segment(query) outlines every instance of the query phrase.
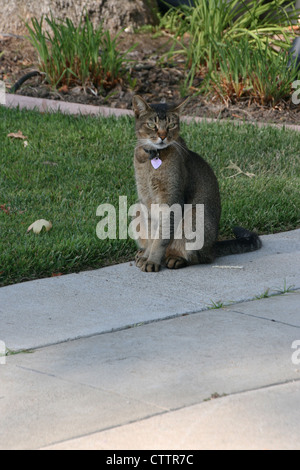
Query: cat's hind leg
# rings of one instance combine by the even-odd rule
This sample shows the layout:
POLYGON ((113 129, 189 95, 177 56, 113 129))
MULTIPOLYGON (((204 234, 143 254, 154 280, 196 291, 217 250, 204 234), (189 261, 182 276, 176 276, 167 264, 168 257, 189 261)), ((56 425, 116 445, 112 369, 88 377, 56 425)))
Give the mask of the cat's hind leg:
POLYGON ((189 264, 186 256, 186 252, 184 244, 185 240, 184 239, 180 240, 175 239, 177 240, 172 240, 172 241, 167 248, 165 258, 165 264, 167 268, 172 269, 177 269, 182 268, 188 265, 189 264))
POLYGON ((166 251, 165 262, 166 267, 170 269, 177 269, 182 268, 186 266, 200 264, 211 264, 214 260, 214 256, 212 251, 207 249, 197 250, 185 250, 185 244, 186 240, 174 240, 169 246, 166 251))
MULTIPOLYGON (((167 247, 165 258, 165 264, 168 269, 176 269, 191 265, 212 263, 215 257, 214 246, 207 243, 203 243, 203 246, 199 249, 190 250, 189 248, 191 241, 186 238, 183 233, 177 232, 178 238, 173 239, 167 247)), ((208 223, 205 227, 205 235, 204 240, 215 240, 215 228, 208 223)), ((193 233, 196 233, 196 225, 193 228, 193 233)))

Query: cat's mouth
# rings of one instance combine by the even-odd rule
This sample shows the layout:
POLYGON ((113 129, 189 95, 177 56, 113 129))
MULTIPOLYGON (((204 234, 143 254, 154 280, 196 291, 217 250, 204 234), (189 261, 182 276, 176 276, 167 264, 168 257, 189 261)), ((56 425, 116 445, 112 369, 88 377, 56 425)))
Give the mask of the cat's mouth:
POLYGON ((154 146, 158 149, 162 149, 167 147, 171 144, 168 142, 160 141, 162 142, 154 143, 154 146))
POLYGON ((166 141, 162 141, 162 139, 159 143, 158 141, 154 142, 153 140, 147 139, 141 139, 140 144, 141 145, 144 147, 150 148, 157 150, 161 150, 170 146, 171 144, 171 142, 164 140, 166 141))
POLYGON ((170 145, 167 143, 159 143, 161 144, 157 144, 156 147, 160 149, 162 149, 167 147, 170 145))

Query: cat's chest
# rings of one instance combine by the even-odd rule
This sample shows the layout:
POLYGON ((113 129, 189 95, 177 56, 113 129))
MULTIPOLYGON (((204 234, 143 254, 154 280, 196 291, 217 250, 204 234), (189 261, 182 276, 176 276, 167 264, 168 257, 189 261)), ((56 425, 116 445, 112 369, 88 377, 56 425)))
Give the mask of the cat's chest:
POLYGON ((168 176, 165 168, 163 163, 157 168, 152 167, 150 161, 144 165, 144 168, 136 168, 136 179, 137 189, 140 201, 147 205, 150 204, 161 203, 168 185, 168 176))

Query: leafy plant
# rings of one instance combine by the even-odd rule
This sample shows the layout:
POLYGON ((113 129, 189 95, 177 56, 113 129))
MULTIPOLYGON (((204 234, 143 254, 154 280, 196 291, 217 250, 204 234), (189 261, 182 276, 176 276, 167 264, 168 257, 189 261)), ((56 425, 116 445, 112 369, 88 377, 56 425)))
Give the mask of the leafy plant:
POLYGON ((288 67, 288 62, 289 58, 287 54, 280 54, 276 55, 271 58, 267 55, 267 51, 260 48, 256 53, 252 55, 252 68, 249 72, 252 88, 252 96, 255 101, 262 105, 268 105, 266 104, 276 105, 279 101, 290 97, 292 93, 292 84, 298 75, 298 70, 295 63, 288 67))
POLYGON ((87 16, 82 16, 77 27, 68 17, 64 20, 55 19, 52 14, 39 19, 33 18, 31 24, 25 23, 29 33, 29 39, 38 52, 41 72, 45 73, 47 80, 54 88, 65 85, 69 86, 78 85, 85 87, 89 85, 97 88, 112 89, 127 72, 123 64, 128 61, 128 53, 136 47, 136 44, 123 53, 118 51, 118 34, 113 40, 109 32, 103 30, 102 25, 95 29, 87 16), (47 26, 44 30, 44 20, 47 26))
MULTIPOLYGON (((254 50, 259 44, 262 49, 271 44, 273 48, 269 51, 275 56, 278 48, 289 49, 293 35, 292 21, 298 18, 300 12, 294 8, 294 1, 276 0, 268 2, 262 0, 242 2, 238 0, 194 0, 194 6, 182 6, 180 10, 173 8, 169 14, 169 20, 174 36, 174 43, 169 53, 170 56, 177 54, 184 54, 186 61, 186 66, 189 71, 186 86, 191 86, 194 78, 204 65, 211 72, 215 67, 217 58, 222 44, 231 42, 232 46, 245 38, 254 50)), ((167 24, 166 18, 163 24, 167 24)))
POLYGON ((249 77, 249 70, 250 54, 248 41, 241 41, 239 44, 233 45, 226 43, 219 48, 218 61, 218 65, 209 73, 207 78, 208 84, 208 88, 213 90, 214 93, 226 103, 230 102, 233 103, 248 95, 251 88, 249 77))
POLYGON ((261 105, 265 105, 270 104, 274 105, 281 100, 291 96, 292 90, 292 84, 298 74, 296 64, 288 66, 289 56, 287 53, 276 54, 270 53, 270 48, 268 44, 262 46, 260 42, 254 47, 251 46, 246 38, 235 44, 226 42, 220 47, 217 57, 216 67, 208 74, 207 81, 207 88, 213 90, 214 93, 226 103, 234 103, 243 99, 249 99, 256 102, 261 105))

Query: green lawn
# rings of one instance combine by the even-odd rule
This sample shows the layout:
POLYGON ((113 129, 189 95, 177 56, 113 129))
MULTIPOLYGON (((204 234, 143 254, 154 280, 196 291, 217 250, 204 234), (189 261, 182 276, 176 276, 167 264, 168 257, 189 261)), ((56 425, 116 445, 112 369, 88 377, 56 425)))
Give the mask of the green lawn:
MULTIPOLYGON (((131 117, 111 118, 77 117, 58 114, 41 114, 31 111, 10 110, 0 106, 0 286, 26 280, 99 267, 132 259, 135 251, 135 243, 131 240, 99 240, 96 235, 96 226, 100 219, 96 215, 97 206, 108 202, 118 208, 119 196, 128 196, 128 206, 136 202, 134 175, 132 159, 135 144, 134 123, 131 117), (38 235, 27 231, 28 225, 41 218, 52 221, 53 229, 38 235), (6 135, 19 130, 27 137, 28 147, 24 146, 24 140, 10 138, 6 135)), ((260 129, 252 125, 238 126, 231 124, 196 124, 182 125, 182 134, 191 149, 200 153, 210 162, 219 179, 223 204, 223 210, 220 231, 221 238, 230 236, 232 226, 238 224, 251 229, 256 229, 260 234, 288 230, 299 227, 300 187, 299 169, 300 135, 292 131, 270 128, 260 129), (252 179, 242 174, 228 179, 238 171, 225 168, 230 165, 230 160, 244 171, 256 174, 252 179)))

